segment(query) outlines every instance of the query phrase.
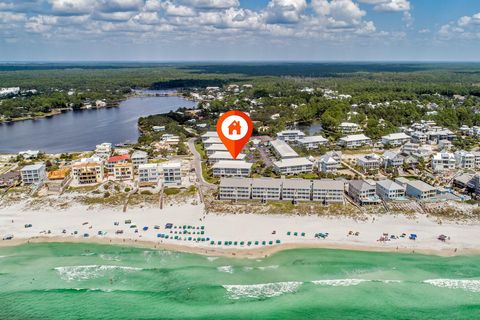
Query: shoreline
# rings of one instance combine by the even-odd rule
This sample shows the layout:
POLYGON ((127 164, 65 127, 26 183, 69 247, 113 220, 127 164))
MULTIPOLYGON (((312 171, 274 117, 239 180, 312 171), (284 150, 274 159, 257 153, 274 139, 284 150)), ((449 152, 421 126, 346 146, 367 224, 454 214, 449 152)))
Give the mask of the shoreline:
POLYGON ((59 236, 34 236, 36 237, 14 239, 0 242, 0 248, 9 247, 14 247, 31 244, 89 244, 119 246, 170 251, 189 254, 194 254, 208 256, 223 257, 241 259, 254 259, 265 258, 277 253, 291 250, 314 249, 318 249, 380 253, 405 254, 413 254, 444 257, 477 256, 480 255, 480 248, 476 249, 469 248, 457 250, 456 252, 450 249, 414 249, 403 247, 396 248, 384 246, 371 246, 321 242, 317 243, 287 243, 257 248, 246 248, 228 249, 219 247, 195 246, 182 245, 143 240, 104 238, 80 238, 68 236, 63 237, 59 236))
POLYGON ((75 202, 75 194, 66 194, 64 201, 74 203, 64 208, 38 204, 34 206, 27 200, 0 208, 0 239, 8 235, 13 235, 13 240, 0 240, 0 246, 12 246, 27 243, 59 242, 76 243, 89 243, 154 248, 196 254, 243 258, 255 258, 268 256, 281 251, 292 249, 332 249, 376 252, 409 253, 443 256, 480 255, 480 220, 463 221, 441 220, 421 214, 412 215, 372 214, 360 220, 340 214, 336 216, 269 214, 246 213, 242 214, 220 213, 209 213, 196 197, 184 203, 169 202, 161 209, 156 206, 132 206, 124 213, 122 207, 88 206, 75 202), (440 234, 446 235, 447 241, 437 240, 440 234), (409 234, 417 234, 417 240, 409 240, 409 234), (317 237, 319 233, 328 234, 324 239, 317 237), (202 237, 205 241, 195 240, 202 237))

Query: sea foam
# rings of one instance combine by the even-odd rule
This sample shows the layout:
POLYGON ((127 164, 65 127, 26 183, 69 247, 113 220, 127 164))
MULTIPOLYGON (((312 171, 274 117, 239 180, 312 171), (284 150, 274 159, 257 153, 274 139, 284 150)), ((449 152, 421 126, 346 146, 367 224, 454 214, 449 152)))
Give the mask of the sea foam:
POLYGON ((232 266, 228 265, 227 266, 223 266, 217 267, 217 270, 220 272, 228 273, 233 274, 234 272, 234 268, 232 266))
POLYGON ((429 279, 422 282, 428 284, 438 287, 453 289, 461 289, 472 292, 480 292, 480 280, 457 279, 429 279))
POLYGON ((70 281, 87 280, 102 277, 109 271, 114 271, 133 272, 142 270, 141 268, 127 267, 122 266, 104 265, 87 265, 83 266, 71 266, 57 267, 53 269, 60 275, 60 278, 66 281, 70 281))
POLYGON ((243 298, 252 298, 257 299, 262 298, 266 298, 279 296, 288 293, 295 293, 302 284, 302 282, 296 282, 292 281, 290 282, 281 282, 260 284, 244 285, 224 285, 223 287, 226 289, 228 297, 235 300, 243 298))
POLYGON ((323 280, 315 280, 311 282, 316 285, 331 286, 337 287, 338 286, 353 286, 358 285, 365 282, 367 282, 370 280, 362 279, 327 279, 323 280))

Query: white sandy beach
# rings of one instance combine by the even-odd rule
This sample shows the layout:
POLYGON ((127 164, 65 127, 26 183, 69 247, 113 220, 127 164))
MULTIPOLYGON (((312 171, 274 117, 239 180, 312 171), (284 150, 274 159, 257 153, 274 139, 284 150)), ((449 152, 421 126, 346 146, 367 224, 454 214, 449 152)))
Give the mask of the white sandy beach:
MULTIPOLYGON (((412 218, 404 216, 378 215, 372 216, 366 221, 356 221, 350 218, 329 218, 314 216, 262 215, 248 214, 237 215, 231 214, 220 215, 212 214, 204 215, 203 205, 195 205, 187 204, 167 207, 162 210, 151 208, 130 208, 125 214, 119 209, 103 209, 93 210, 81 205, 75 205, 63 210, 48 208, 37 210, 25 210, 22 203, 0 209, 0 237, 10 234, 15 235, 13 240, 0 241, 0 245, 13 245, 28 242, 82 242, 111 243, 144 246, 215 255, 233 255, 239 257, 255 257, 267 255, 277 251, 293 248, 312 247, 376 251, 411 252, 444 255, 471 254, 480 254, 480 223, 457 223, 444 221, 440 224, 422 215, 412 218), (170 233, 165 228, 166 222, 178 225, 206 226, 204 236, 216 241, 214 246, 207 242, 197 242, 185 240, 161 239, 157 238, 158 233, 170 233), (407 237, 384 242, 377 241, 384 232, 398 236, 406 232, 407 237), (217 241, 245 241, 244 245, 231 246, 217 245, 217 241), (254 245, 254 241, 264 241, 281 241, 281 245, 254 245), (313 236, 319 232, 329 232, 327 239, 317 239, 313 236), (129 218, 138 228, 138 233, 123 222, 129 218), (445 242, 441 242, 437 238, 441 233, 451 237, 445 242), (415 233, 419 238, 415 241, 407 239, 410 233, 415 233), (359 232, 359 236, 348 235, 349 231, 359 232), (105 231, 107 235, 99 236, 98 231, 105 231), (119 229, 124 230, 123 234, 114 234, 119 229), (32 224, 32 228, 25 228, 25 224, 32 224), (154 225, 160 225, 159 231, 154 229, 154 225), (141 230, 145 226, 150 228, 146 231, 141 230), (252 245, 248 246, 247 241, 252 241, 252 245), (293 232, 298 232, 298 236, 293 236, 293 232), (286 235, 288 231, 292 232, 291 236, 286 235), (88 238, 83 237, 85 233, 89 234, 88 238), (119 227, 113 224, 119 221, 119 227), (273 236, 272 231, 277 231, 273 236), (303 231, 305 236, 300 236, 303 231)), ((181 237, 196 237, 194 234, 181 237)))

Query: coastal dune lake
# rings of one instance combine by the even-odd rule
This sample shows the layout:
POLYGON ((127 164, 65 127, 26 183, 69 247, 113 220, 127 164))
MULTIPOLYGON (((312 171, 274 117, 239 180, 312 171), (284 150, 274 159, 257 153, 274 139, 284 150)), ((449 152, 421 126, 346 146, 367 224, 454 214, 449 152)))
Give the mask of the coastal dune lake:
POLYGON ((231 259, 157 250, 88 244, 63 244, 49 243, 0 248, 0 319, 250 319, 479 319, 480 313, 480 256, 449 257, 451 258, 408 254, 380 253, 317 249, 284 251, 263 259, 231 259))
POLYGON ((54 153, 91 150, 95 149, 95 145, 104 142, 110 142, 114 144, 137 141, 139 134, 137 123, 139 117, 155 114, 165 113, 183 107, 194 107, 195 103, 176 96, 160 97, 143 97, 135 96, 121 102, 119 107, 73 111, 67 112, 51 117, 0 124, 0 153, 14 153, 25 150, 40 150, 44 152, 54 153))

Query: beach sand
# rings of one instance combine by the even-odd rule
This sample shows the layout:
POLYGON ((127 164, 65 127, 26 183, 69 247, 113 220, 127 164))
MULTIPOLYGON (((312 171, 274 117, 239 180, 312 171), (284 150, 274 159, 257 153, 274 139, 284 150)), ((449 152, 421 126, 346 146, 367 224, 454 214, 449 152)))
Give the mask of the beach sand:
MULTIPOLYGON (((444 221, 440 224, 424 215, 409 216, 397 215, 371 215, 364 222, 345 217, 295 216, 287 215, 225 214, 205 214, 203 205, 186 204, 171 206, 162 209, 131 207, 126 213, 119 209, 93 209, 76 204, 66 209, 56 209, 48 207, 34 210, 28 209, 21 202, 9 207, 0 209, 0 237, 10 234, 15 235, 13 240, 0 241, 0 246, 8 246, 31 242, 86 242, 144 247, 194 253, 215 256, 226 256, 242 258, 254 258, 263 257, 282 250, 301 248, 324 248, 371 251, 418 253, 447 256, 471 254, 480 254, 480 222, 464 222, 444 221), (243 246, 210 245, 210 242, 199 242, 157 238, 157 233, 170 233, 165 228, 166 222, 178 225, 205 226, 205 234, 201 236, 217 241, 245 241, 243 246), (384 242, 378 241, 384 232, 398 236, 405 232, 407 237, 384 242), (254 241, 275 241, 280 239, 281 245, 254 245, 254 241), (330 235, 325 239, 315 239, 314 234, 327 231, 330 235), (138 228, 138 233, 123 222, 129 218, 138 228), (440 242, 437 238, 442 233, 451 238, 445 242, 440 242), (407 238, 410 233, 418 234, 418 238, 414 241, 407 238), (359 236, 348 235, 349 231, 359 232, 359 236), (124 230, 123 234, 114 234, 119 229, 124 230), (99 236, 97 231, 104 231, 105 235, 99 236), (150 227, 146 232, 142 230, 143 226, 150 227), (25 224, 32 224, 32 228, 25 228, 25 224), (153 229, 154 225, 160 226, 159 230, 153 229), (83 238, 85 233, 89 234, 89 238, 83 238), (252 245, 248 246, 247 241, 252 241, 252 245), (294 232, 298 232, 298 236, 293 236, 294 232), (113 222, 120 222, 117 227, 113 222), (286 235, 289 230, 292 235, 286 235)), ((186 235, 193 237, 198 235, 186 235)))

